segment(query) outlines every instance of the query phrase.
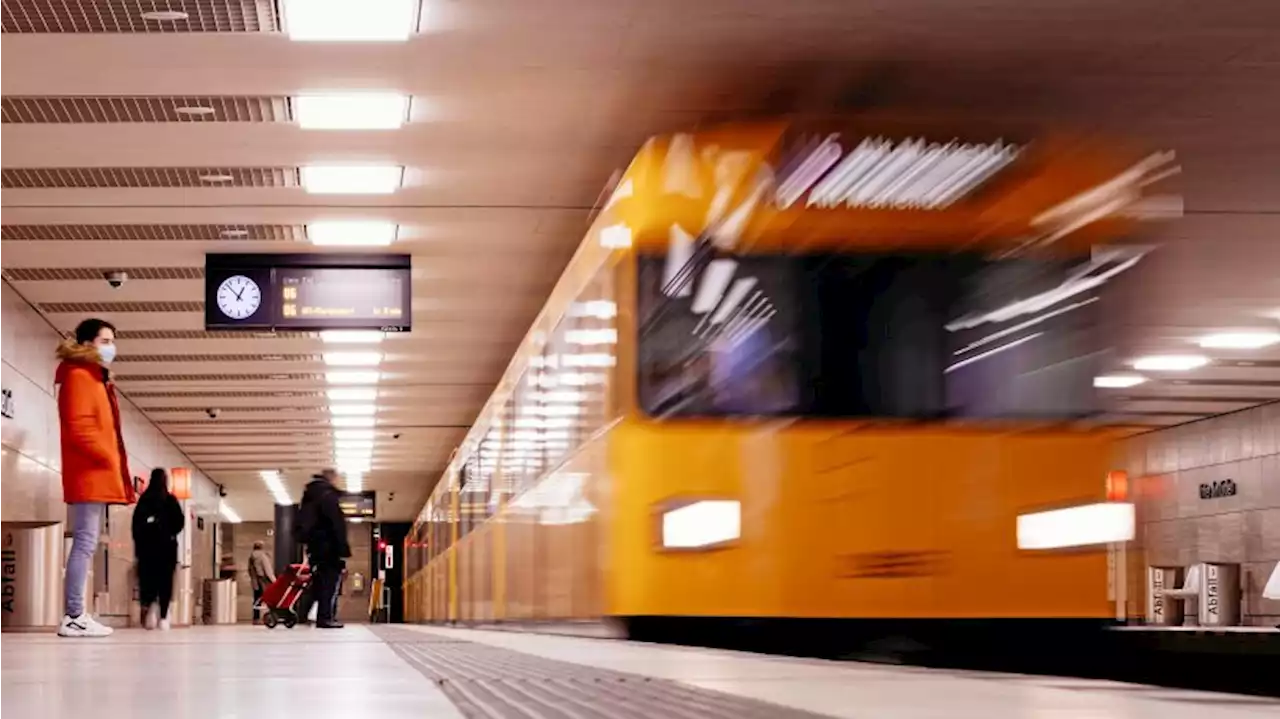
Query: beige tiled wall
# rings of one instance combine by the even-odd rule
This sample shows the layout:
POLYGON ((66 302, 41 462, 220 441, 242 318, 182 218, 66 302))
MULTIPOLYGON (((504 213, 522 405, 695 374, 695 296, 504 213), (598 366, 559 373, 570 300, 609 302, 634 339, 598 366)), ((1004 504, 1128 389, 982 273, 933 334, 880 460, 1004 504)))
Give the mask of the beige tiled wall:
POLYGON ((1265 600, 1259 594, 1280 557, 1280 402, 1245 411, 1135 437, 1124 446, 1124 463, 1134 482, 1140 513, 1140 539, 1147 564, 1184 566, 1203 561, 1240 563, 1242 567, 1243 616, 1246 624, 1265 625, 1280 623, 1280 600, 1265 600), (1239 489, 1236 496, 1201 500, 1200 485, 1231 479, 1239 489))
MULTIPOLYGON (((1 383, 13 393, 15 417, 0 420, 2 447, 0 495, 0 517, 5 521, 65 521, 60 472, 60 432, 54 393, 55 348, 61 337, 7 283, 3 284, 0 306, 0 351, 3 362, 1 383)), ((96 609, 101 614, 125 614, 132 594, 131 578, 133 549, 129 529, 131 509, 117 506, 109 514, 111 531, 103 539, 109 545, 107 566, 95 568, 95 583, 107 593, 105 605, 96 609), (104 577, 110 578, 109 586, 103 586, 104 577)), ((153 467, 190 466, 190 461, 127 399, 121 403, 121 418, 130 467, 135 476, 145 477, 153 467)), ((205 516, 216 516, 218 501, 216 486, 197 470, 193 479, 191 510, 205 516)))

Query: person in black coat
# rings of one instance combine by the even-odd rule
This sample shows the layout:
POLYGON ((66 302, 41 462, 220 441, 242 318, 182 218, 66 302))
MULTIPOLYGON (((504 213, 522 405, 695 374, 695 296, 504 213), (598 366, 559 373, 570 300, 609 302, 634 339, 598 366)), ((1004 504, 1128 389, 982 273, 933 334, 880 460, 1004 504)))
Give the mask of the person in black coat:
POLYGON ((143 621, 146 628, 168 630, 170 626, 168 614, 172 598, 174 575, 177 563, 178 547, 177 535, 183 531, 185 524, 184 512, 177 498, 169 491, 167 471, 157 467, 151 473, 149 483, 135 506, 132 519, 132 534, 135 546, 136 564, 143 621))
POLYGON ((330 468, 313 478, 304 491, 298 514, 298 538, 307 548, 317 609, 316 626, 320 628, 340 628, 344 625, 336 619, 338 588, 345 565, 345 560, 351 556, 346 520, 339 503, 341 493, 333 483, 337 473, 330 468))

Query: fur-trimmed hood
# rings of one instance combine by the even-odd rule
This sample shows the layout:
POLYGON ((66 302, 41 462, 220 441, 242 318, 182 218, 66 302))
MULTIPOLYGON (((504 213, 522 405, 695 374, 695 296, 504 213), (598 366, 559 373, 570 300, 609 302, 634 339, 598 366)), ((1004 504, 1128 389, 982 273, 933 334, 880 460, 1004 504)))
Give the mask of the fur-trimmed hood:
POLYGON ((95 346, 77 343, 72 339, 66 339, 59 344, 55 352, 56 356, 61 362, 55 374, 55 385, 63 384, 66 374, 72 365, 88 366, 101 368, 105 377, 109 378, 106 368, 102 366, 101 357, 95 346))

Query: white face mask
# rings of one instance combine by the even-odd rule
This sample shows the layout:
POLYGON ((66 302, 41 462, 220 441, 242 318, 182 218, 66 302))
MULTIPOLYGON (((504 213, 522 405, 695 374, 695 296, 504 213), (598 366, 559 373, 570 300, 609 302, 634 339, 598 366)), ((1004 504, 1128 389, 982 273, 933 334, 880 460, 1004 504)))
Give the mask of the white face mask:
POLYGON ((116 355, 116 345, 101 345, 96 347, 103 365, 109 365, 114 359, 116 355))

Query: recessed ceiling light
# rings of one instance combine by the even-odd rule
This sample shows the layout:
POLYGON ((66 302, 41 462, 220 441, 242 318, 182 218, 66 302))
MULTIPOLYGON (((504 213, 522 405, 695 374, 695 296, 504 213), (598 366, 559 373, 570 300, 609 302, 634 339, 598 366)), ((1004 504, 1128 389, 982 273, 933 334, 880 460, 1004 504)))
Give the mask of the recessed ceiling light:
POLYGON ((323 356, 324 362, 330 366, 340 366, 361 367, 378 366, 382 360, 382 354, 378 352, 325 352, 323 356))
POLYGON ((1209 361, 1207 357, 1196 355, 1155 355, 1138 358, 1131 365, 1139 371, 1186 371, 1205 366, 1209 361))
POLYGON ((370 429, 338 429, 334 431, 334 440, 372 440, 375 436, 374 430, 370 429))
POLYGON ((371 331, 353 330, 331 330, 320 332, 320 338, 326 343, 344 343, 348 344, 367 343, 380 343, 385 336, 383 332, 375 330, 371 331))
POLYGON ((1250 332, 1227 332, 1210 334, 1199 339, 1198 343, 1201 347, 1208 348, 1233 349, 1258 349, 1280 343, 1280 333, 1263 331, 1254 331, 1250 332))
POLYGON ((174 109, 177 114, 191 116, 205 116, 215 114, 215 108, 207 106, 191 105, 193 106, 179 106, 174 109))
POLYGON ((379 373, 375 371, 336 371, 326 373, 326 381, 331 384, 359 384, 363 385, 376 384, 379 379, 379 373))
POLYGON ((144 19, 156 21, 177 21, 189 19, 189 14, 185 12, 172 10, 166 10, 164 11, 153 11, 143 12, 141 15, 144 19))
POLYGON ((292 41, 340 41, 391 42, 408 40, 414 29, 419 0, 366 0, 359 2, 348 0, 283 0, 283 10, 286 32, 292 41))
POLYGON ((260 472, 260 476, 278 505, 291 505, 293 502, 288 492, 278 471, 270 470, 264 470, 260 472))
POLYGON ((401 186, 403 175, 403 167, 395 165, 309 165, 301 168, 301 184, 308 193, 317 194, 389 194, 394 192, 401 186))
POLYGON ((376 400, 379 391, 374 387, 352 387, 350 388, 330 388, 326 390, 326 395, 330 401, 369 401, 376 400))
POLYGON ((367 428, 375 426, 376 422, 375 417, 353 417, 335 416, 330 419, 331 426, 341 428, 367 428))
POLYGON ((335 416, 370 416, 376 414, 376 406, 371 404, 353 404, 351 405, 330 405, 329 408, 330 413, 335 416))
POLYGON ((235 177, 229 174, 205 174, 198 177, 199 180, 206 183, 224 183, 233 181, 235 177))
POLYGON ((346 94, 302 95, 294 98, 294 113, 302 129, 397 129, 403 124, 407 116, 409 100, 405 95, 390 93, 350 93, 346 94))
POLYGON ((225 229, 219 232, 222 237, 235 238, 247 237, 250 233, 244 229, 225 229))
POLYGON ((307 239, 317 246, 384 246, 392 244, 397 237, 398 227, 396 223, 381 221, 327 221, 307 224, 306 229, 307 239))
POLYGON ((1135 386, 1145 382, 1146 378, 1139 375, 1102 375, 1094 378, 1094 388, 1126 388, 1135 386))

